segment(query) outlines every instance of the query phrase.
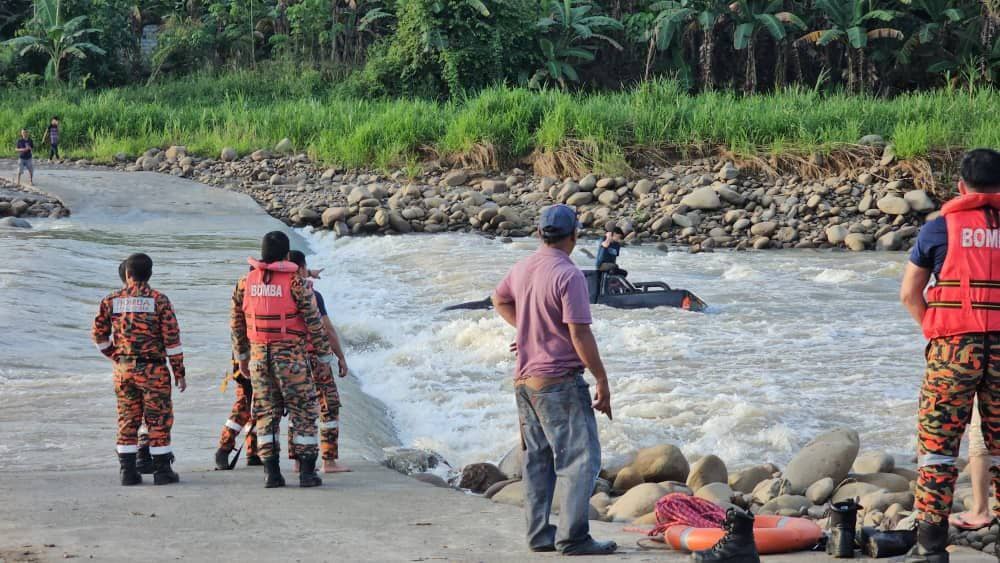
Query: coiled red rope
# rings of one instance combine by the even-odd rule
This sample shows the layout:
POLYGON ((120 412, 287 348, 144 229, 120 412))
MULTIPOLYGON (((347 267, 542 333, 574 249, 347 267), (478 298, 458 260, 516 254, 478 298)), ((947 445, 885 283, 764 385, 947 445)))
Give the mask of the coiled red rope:
POLYGON ((655 510, 657 524, 647 535, 652 536, 661 536, 670 526, 681 525, 698 528, 721 528, 726 515, 725 510, 713 503, 706 500, 681 493, 672 493, 664 496, 656 503, 655 510))

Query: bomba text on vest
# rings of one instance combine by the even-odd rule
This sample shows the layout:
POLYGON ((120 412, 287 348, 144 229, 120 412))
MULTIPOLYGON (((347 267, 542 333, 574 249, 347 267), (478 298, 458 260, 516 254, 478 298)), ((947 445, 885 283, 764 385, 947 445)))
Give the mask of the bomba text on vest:
POLYGON ((250 294, 254 297, 283 297, 282 286, 280 285, 266 284, 253 284, 250 288, 250 294))
POLYGON ((961 243, 964 248, 1000 248, 1000 229, 965 228, 962 230, 961 243))

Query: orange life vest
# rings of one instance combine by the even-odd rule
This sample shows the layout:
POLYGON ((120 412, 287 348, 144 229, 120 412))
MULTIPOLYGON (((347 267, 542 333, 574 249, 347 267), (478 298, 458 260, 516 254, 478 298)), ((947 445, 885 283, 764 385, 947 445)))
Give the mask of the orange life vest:
POLYGON ((305 338, 307 334, 305 322, 291 294, 291 282, 298 269, 297 265, 288 261, 266 263, 253 259, 248 259, 252 268, 246 279, 243 308, 247 324, 247 336, 252 343, 267 343, 279 341, 305 338))
POLYGON ((924 316, 922 325, 925 336, 930 339, 947 336, 1000 331, 1000 194, 973 193, 960 196, 947 203, 942 209, 946 222, 948 235, 948 249, 944 263, 935 283, 926 293, 928 308, 924 316))

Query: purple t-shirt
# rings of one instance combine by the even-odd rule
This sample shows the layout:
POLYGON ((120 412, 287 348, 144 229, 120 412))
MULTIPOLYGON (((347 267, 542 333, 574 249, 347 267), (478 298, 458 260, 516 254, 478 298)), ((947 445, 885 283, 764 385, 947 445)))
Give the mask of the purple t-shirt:
POLYGON ((590 310, 589 293, 585 277, 568 256, 560 250, 543 246, 533 254, 517 263, 497 288, 495 293, 500 302, 515 303, 517 328, 516 344, 518 349, 515 379, 534 376, 547 377, 558 377, 582 370, 584 366, 573 346, 568 324, 590 324, 592 320, 590 310))

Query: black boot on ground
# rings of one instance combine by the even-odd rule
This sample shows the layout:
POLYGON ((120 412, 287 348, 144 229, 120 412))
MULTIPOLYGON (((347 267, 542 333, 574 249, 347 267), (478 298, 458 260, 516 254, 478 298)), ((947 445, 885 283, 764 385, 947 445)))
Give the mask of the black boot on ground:
POLYGON ((950 559, 947 551, 949 527, 947 522, 940 524, 933 524, 918 520, 916 544, 906 556, 903 563, 949 563, 950 559))
POLYGON ((215 454, 215 462, 216 470, 229 470, 230 468, 229 456, 232 451, 224 448, 218 448, 215 454))
POLYGON ((126 486, 138 485, 142 483, 142 479, 141 475, 136 468, 136 458, 137 454, 133 453, 122 454, 118 454, 120 465, 120 473, 121 485, 126 486))
POLYGON ((264 464, 260 457, 256 455, 247 455, 246 460, 246 466, 263 466, 264 464))
POLYGON ((265 487, 268 488, 285 487, 285 481, 280 471, 280 458, 276 455, 263 460, 266 473, 266 478, 265 487))
POLYGON ((154 471, 152 460, 148 446, 143 446, 138 449, 136 465, 137 471, 142 474, 152 474, 154 471))
POLYGON ((826 548, 826 553, 833 558, 853 558, 856 543, 855 539, 858 509, 862 508, 852 499, 843 502, 835 503, 829 508, 829 536, 826 548))
POLYGON ((171 465, 173 458, 172 452, 167 454, 155 455, 152 456, 153 460, 154 472, 153 476, 155 485, 165 485, 179 482, 179 475, 172 470, 171 465))
POLYGON ((760 558, 755 544, 753 532, 754 516, 750 513, 741 509, 730 508, 723 524, 725 535, 710 550, 692 552, 692 560, 702 562, 751 563, 760 563, 760 558))
POLYGON ((322 485, 322 480, 316 472, 316 464, 317 458, 314 454, 313 456, 299 458, 300 467, 299 476, 300 487, 314 487, 322 485))

